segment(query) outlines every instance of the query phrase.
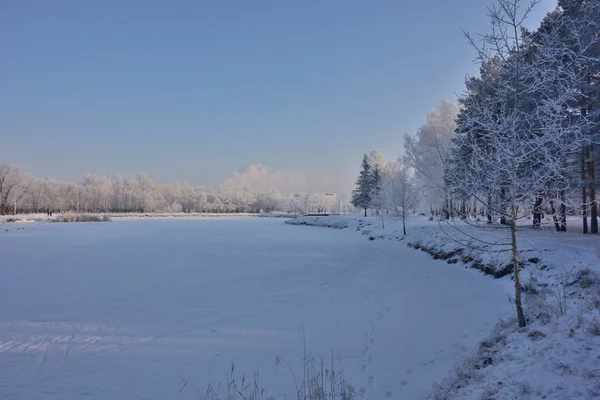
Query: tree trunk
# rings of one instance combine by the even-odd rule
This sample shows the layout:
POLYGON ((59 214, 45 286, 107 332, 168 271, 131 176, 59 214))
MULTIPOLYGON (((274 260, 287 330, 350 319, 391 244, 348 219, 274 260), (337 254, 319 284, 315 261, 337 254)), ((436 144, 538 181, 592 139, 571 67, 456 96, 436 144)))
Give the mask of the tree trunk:
POLYGON ((505 217, 506 205, 506 197, 505 188, 500 189, 500 205, 501 215, 500 222, 503 226, 507 224, 506 215, 505 217))
POLYGON ((522 288, 520 282, 520 272, 518 252, 517 235, 517 208, 513 205, 511 229, 512 256, 513 260, 514 270, 515 292, 515 303, 519 327, 526 327, 526 320, 524 314, 522 305, 521 292, 522 288))
POLYGON ((554 206, 554 203, 551 199, 550 203, 551 211, 552 214, 555 227, 556 232, 560 232, 560 227, 556 212, 556 210, 554 206))
POLYGON ((367 208, 365 208, 364 211, 364 216, 367 217, 367 208))
POLYGON ((561 195, 560 214, 560 231, 562 232, 566 232, 567 230, 567 222, 566 207, 564 199, 564 194, 561 195))
POLYGON ((586 195, 587 189, 584 185, 582 188, 582 210, 581 208, 582 213, 583 233, 585 234, 589 233, 588 227, 587 208, 588 208, 586 203, 587 201, 586 195))
POLYGON ((587 208, 587 197, 586 176, 585 166, 586 156, 585 146, 581 154, 581 170, 582 192, 582 201, 581 206, 583 229, 583 233, 586 234, 588 233, 587 208))
POLYGON ((596 183, 595 178, 595 172, 594 151, 592 146, 589 151, 588 164, 588 174, 590 201, 590 231, 593 235, 598 233, 598 205, 596 199, 596 192, 595 187, 596 183))
POLYGON ((403 210, 402 216, 403 228, 403 232, 404 236, 406 236, 406 232, 405 217, 405 213, 403 210))
POLYGON ((542 204, 542 198, 540 194, 536 194, 536 195, 534 207, 533 220, 533 228, 537 229, 541 228, 542 214, 541 206, 542 204))
POLYGON ((450 210, 452 206, 448 196, 447 190, 448 189, 444 188, 444 197, 445 195, 444 202, 444 208, 443 212, 444 214, 444 218, 447 220, 449 220, 451 215, 451 210, 450 210))
POLYGON ((596 199, 595 187, 590 187, 590 212, 591 210, 590 217, 590 233, 595 234, 599 233, 598 226, 598 205, 596 199))
POLYGON ((492 215, 492 196, 491 191, 488 191, 487 200, 487 222, 488 224, 492 224, 493 220, 492 215))

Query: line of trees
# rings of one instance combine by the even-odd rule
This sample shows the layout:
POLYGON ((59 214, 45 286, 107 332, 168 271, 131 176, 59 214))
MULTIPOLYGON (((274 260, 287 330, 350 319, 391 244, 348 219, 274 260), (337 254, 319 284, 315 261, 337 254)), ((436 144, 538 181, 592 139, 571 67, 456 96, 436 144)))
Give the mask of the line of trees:
POLYGON ((600 99, 599 81, 600 77, 600 3, 596 0, 561 0, 557 9, 546 16, 537 31, 529 32, 522 26, 538 0, 525 4, 520 0, 498 0, 490 11, 492 30, 484 36, 481 46, 470 34, 466 35, 481 62, 480 77, 466 80, 466 91, 460 98, 461 108, 444 175, 445 187, 463 201, 473 199, 485 207, 488 223, 492 223, 495 215, 500 216, 500 222, 510 227, 515 290, 515 303, 519 326, 526 325, 521 299, 520 264, 517 239, 519 222, 533 214, 533 228, 540 228, 544 207, 553 215, 556 231, 567 231, 567 209, 577 193, 581 194, 579 207, 583 220, 583 232, 588 233, 588 209, 591 215, 591 233, 598 233, 595 169, 595 146, 599 141, 600 99))
POLYGON ((155 183, 146 174, 139 174, 129 181, 117 174, 108 177, 86 174, 80 182, 69 182, 48 178, 34 178, 17 167, 0 163, 0 214, 52 212, 98 212, 105 213, 154 212, 189 213, 193 212, 216 213, 253 213, 278 211, 282 212, 299 213, 315 212, 322 213, 337 210, 347 210, 342 197, 328 194, 310 193, 281 193, 276 190, 265 192, 255 192, 250 186, 239 187, 231 185, 222 185, 215 189, 205 186, 195 187, 185 182, 180 182, 164 185, 155 183))
POLYGON ((538 30, 529 33, 521 25, 536 1, 519 13, 520 0, 499 0, 496 8, 492 10, 492 33, 484 36, 485 47, 478 47, 474 39, 469 36, 481 62, 481 77, 467 79, 465 92, 460 99, 461 109, 444 177, 446 185, 460 201, 475 199, 485 207, 488 222, 497 217, 504 223, 533 216, 533 226, 539 229, 544 209, 555 218, 556 231, 567 231, 567 211, 580 213, 583 218, 583 231, 588 234, 588 215, 591 215, 591 233, 598 233, 598 206, 595 193, 598 185, 595 178, 597 168, 600 112, 600 43, 598 39, 600 15, 600 4, 596 1, 560 1, 561 7, 546 16, 538 30))
POLYGON ((546 16, 537 30, 530 32, 522 25, 538 1, 498 0, 490 12, 492 27, 491 33, 481 36, 482 45, 467 33, 467 38, 476 51, 481 64, 480 76, 467 78, 464 92, 457 101, 442 101, 436 110, 429 113, 426 122, 414 136, 405 135, 405 160, 418 182, 422 200, 421 206, 444 219, 477 217, 509 225, 516 208, 518 221, 531 218, 533 227, 540 229, 544 215, 552 217, 556 231, 567 231, 567 215, 581 215, 583 233, 598 233, 599 206, 597 196, 600 155, 600 2, 587 0, 560 0, 557 9, 546 16))
POLYGON ((385 163, 381 151, 372 150, 369 155, 364 154, 358 179, 352 194, 351 204, 355 207, 362 210, 366 216, 369 209, 373 209, 382 218, 382 228, 384 224, 384 214, 391 210, 402 217, 404 234, 406 234, 405 222, 407 214, 416 210, 420 200, 418 182, 403 158, 399 158, 394 161, 385 163))
MULTIPOLYGON (((490 10, 491 32, 476 38, 466 33, 469 44, 475 49, 480 65, 480 76, 466 78, 466 89, 457 102, 443 100, 436 110, 427 115, 427 121, 414 136, 405 136, 405 156, 396 164, 402 166, 385 176, 384 182, 400 182, 393 189, 381 190, 387 200, 398 196, 399 188, 408 188, 421 197, 421 207, 427 207, 442 220, 480 218, 490 224, 497 223, 505 225, 510 232, 510 247, 514 266, 515 302, 519 326, 525 326, 526 322, 522 307, 518 244, 518 227, 525 220, 533 220, 532 228, 541 228, 544 214, 551 216, 557 233, 567 231, 567 214, 581 215, 583 233, 598 233, 598 201, 597 196, 600 152, 600 3, 596 0, 559 0, 557 9, 546 15, 538 29, 529 32, 523 25, 539 0, 497 0, 490 10)), ((378 207, 373 184, 374 171, 381 170, 365 155, 361 172, 353 198, 353 204, 364 209, 378 207)), ((409 209, 407 202, 399 201, 403 209, 409 209)))

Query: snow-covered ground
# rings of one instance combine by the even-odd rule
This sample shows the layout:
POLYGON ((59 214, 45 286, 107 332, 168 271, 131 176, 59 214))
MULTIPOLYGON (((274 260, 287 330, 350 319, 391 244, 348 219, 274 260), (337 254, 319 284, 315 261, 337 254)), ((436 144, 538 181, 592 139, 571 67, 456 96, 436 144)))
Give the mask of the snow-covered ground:
MULTIPOLYGON (((522 281, 526 291, 524 304, 529 326, 519 330, 513 317, 501 319, 486 339, 458 358, 454 367, 445 379, 436 384, 428 394, 431 399, 589 399, 600 398, 600 236, 580 234, 580 220, 569 220, 569 233, 555 233, 550 223, 542 230, 532 230, 526 220, 519 231, 520 258, 523 266, 522 281)), ((401 223, 398 219, 386 218, 384 230, 379 219, 347 215, 327 218, 302 218, 286 221, 291 224, 339 228, 356 231, 377 242, 400 241, 415 249, 419 249, 448 264, 446 268, 455 271, 461 266, 476 268, 511 285, 512 262, 510 253, 501 251, 510 243, 509 232, 505 227, 480 225, 473 223, 429 221, 425 218, 410 218, 408 225, 408 235, 403 237, 401 223)))
POLYGON ((352 229, 338 230, 290 226, 277 219, 248 218, 120 220, 106 223, 50 224, 6 224, 0 232, 0 399, 193 399, 210 385, 218 391, 234 361, 237 376, 259 374, 259 385, 275 398, 297 398, 294 377, 282 361, 276 366, 277 356, 289 363, 301 388, 304 344, 318 362, 322 356, 328 366, 332 352, 337 367, 356 388, 358 399, 417 399, 449 373, 457 357, 466 354, 489 333, 498 319, 513 314, 506 294, 510 281, 491 279, 474 270, 451 266, 393 240, 367 240, 352 229))
MULTIPOLYGON (((259 217, 282 218, 289 218, 293 216, 292 214, 278 212, 254 214, 242 213, 181 213, 149 212, 147 213, 82 213, 82 214, 102 217, 107 216, 110 218, 133 219, 144 218, 192 218, 241 217, 259 217)), ((14 223, 37 222, 43 222, 52 221, 63 215, 81 215, 76 213, 65 212, 67 213, 53 213, 52 217, 44 213, 23 214, 9 215, 0 215, 0 223, 14 223)))

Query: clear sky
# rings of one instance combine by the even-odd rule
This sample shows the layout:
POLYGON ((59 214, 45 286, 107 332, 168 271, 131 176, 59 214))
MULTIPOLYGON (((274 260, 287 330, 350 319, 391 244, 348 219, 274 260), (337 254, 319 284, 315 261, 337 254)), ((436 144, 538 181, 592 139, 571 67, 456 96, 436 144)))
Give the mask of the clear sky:
MULTIPOLYGON (((461 91, 465 73, 475 74, 474 53, 468 46, 460 29, 484 33, 488 27, 487 10, 490 0, 370 1, 361 0, 295 1, 110 0, 78 1, 0 1, 0 161, 19 165, 35 175, 74 180, 86 173, 105 174, 120 172, 126 177, 142 171, 160 183, 177 180, 214 185, 249 163, 258 163, 280 170, 301 170, 355 175, 363 152, 377 147, 390 159, 402 151, 402 134, 415 132, 439 101, 461 91)), ((531 21, 536 27, 544 14, 555 7, 555 0, 542 0, 531 21)))

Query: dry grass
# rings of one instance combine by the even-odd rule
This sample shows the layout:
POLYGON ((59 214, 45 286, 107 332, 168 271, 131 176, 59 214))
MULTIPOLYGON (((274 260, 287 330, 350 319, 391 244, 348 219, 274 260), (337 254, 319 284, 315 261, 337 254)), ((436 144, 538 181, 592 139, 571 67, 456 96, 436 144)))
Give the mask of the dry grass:
POLYGON ((93 214, 83 214, 69 213, 66 213, 48 221, 55 222, 110 222, 111 218, 107 215, 93 214))
MULTIPOLYGON (((288 370, 296 391, 295 400, 353 400, 357 397, 355 388, 345 380, 342 372, 334 369, 334 358, 332 354, 330 365, 325 365, 324 359, 318 361, 306 354, 303 361, 303 373, 301 383, 292 368, 286 360, 278 356, 274 363, 288 370)), ((255 371, 252 378, 246 378, 243 374, 240 379, 236 373, 235 364, 232 363, 231 368, 227 374, 227 382, 216 385, 209 385, 205 391, 201 392, 188 379, 183 379, 179 392, 186 390, 192 390, 196 395, 198 399, 211 400, 272 400, 273 397, 266 388, 259 383, 259 372, 255 371)))

